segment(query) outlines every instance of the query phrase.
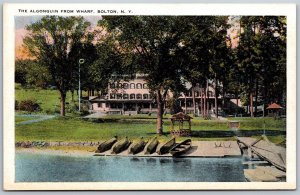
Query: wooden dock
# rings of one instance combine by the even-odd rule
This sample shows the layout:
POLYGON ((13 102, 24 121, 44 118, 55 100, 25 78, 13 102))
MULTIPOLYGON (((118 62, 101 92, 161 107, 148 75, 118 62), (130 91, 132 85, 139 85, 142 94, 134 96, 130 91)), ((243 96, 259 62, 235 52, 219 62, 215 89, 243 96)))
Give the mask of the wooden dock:
POLYGON ((248 148, 255 154, 261 158, 267 161, 279 169, 283 171, 286 171, 286 149, 282 147, 276 145, 264 139, 260 139, 260 140, 252 138, 244 137, 238 137, 238 141, 245 145, 248 148))
MULTIPOLYGON (((241 151, 236 141, 192 141, 192 148, 185 154, 181 156, 184 157, 225 157, 230 156, 232 157, 237 156, 241 156, 241 151)), ((116 156, 137 157, 173 157, 171 156, 173 155, 169 154, 160 155, 155 152, 156 153, 146 155, 143 151, 139 153, 134 155, 128 153, 128 149, 118 154, 111 154, 111 150, 110 150, 103 153, 96 153, 95 156, 116 156)))
POLYGON ((247 181, 254 182, 274 182, 285 181, 286 179, 286 173, 282 171, 281 171, 276 168, 272 166, 258 166, 254 169, 245 169, 244 172, 245 177, 247 181))

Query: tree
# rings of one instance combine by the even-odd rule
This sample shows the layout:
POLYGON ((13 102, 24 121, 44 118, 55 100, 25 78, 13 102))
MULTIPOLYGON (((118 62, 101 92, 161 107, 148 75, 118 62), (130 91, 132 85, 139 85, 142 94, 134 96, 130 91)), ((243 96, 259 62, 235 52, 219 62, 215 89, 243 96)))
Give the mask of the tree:
POLYGON ((285 17, 269 16, 262 17, 254 16, 243 16, 240 20, 241 27, 240 40, 238 48, 238 60, 240 70, 243 72, 243 85, 246 92, 249 93, 250 107, 251 116, 254 116, 253 107, 253 94, 255 94, 255 112, 257 111, 258 97, 259 93, 263 95, 265 104, 271 101, 282 101, 286 86, 285 68, 286 64, 286 30, 285 17))
POLYGON ((40 65, 36 60, 28 59, 17 59, 15 63, 15 82, 20 84, 24 86, 34 86, 44 88, 52 84, 51 81, 48 70, 43 66, 40 65))
MULTIPOLYGON (((207 91, 207 83, 209 79, 214 79, 215 93, 216 91, 215 100, 215 106, 217 111, 218 84, 218 80, 225 78, 220 76, 224 74, 225 69, 228 62, 228 56, 229 50, 227 44, 227 30, 228 26, 227 22, 228 18, 227 16, 198 16, 196 17, 186 17, 184 18, 188 28, 183 42, 184 47, 180 50, 178 54, 183 59, 186 66, 183 73, 185 79, 192 84, 192 91, 194 110, 194 115, 196 114, 195 99, 195 88, 197 84, 200 84, 201 88, 204 88, 204 91, 207 91)), ((208 113, 207 102, 206 103, 207 95, 205 95, 204 102, 200 102, 205 106, 201 110, 205 118, 208 113)), ((216 113, 218 117, 218 112, 216 113)))
POLYGON ((175 16, 112 16, 105 16, 99 23, 101 26, 106 28, 108 32, 114 35, 122 53, 127 53, 132 56, 135 56, 133 70, 136 72, 144 73, 146 76, 145 80, 147 81, 149 88, 154 94, 158 108, 157 117, 157 128, 156 132, 159 134, 163 134, 162 117, 164 110, 164 106, 167 95, 170 90, 175 91, 181 91, 184 87, 180 72, 183 66, 179 58, 175 55, 176 51, 181 47, 181 43, 183 32, 182 30, 185 25, 181 17, 175 16))
POLYGON ((130 74, 134 72, 130 67, 132 66, 132 61, 130 53, 129 54, 125 53, 120 50, 119 45, 116 41, 113 35, 107 32, 104 36, 102 31, 98 32, 103 37, 95 44, 97 58, 93 62, 89 68, 87 72, 89 80, 89 85, 88 86, 101 92, 102 95, 106 94, 107 86, 112 83, 120 81, 121 77, 116 77, 112 75, 121 75, 130 74))
POLYGON ((74 75, 78 65, 78 64, 73 62, 79 60, 74 58, 69 53, 76 52, 78 43, 86 43, 91 41, 91 34, 86 31, 90 24, 89 22, 85 21, 83 17, 74 17, 46 16, 39 21, 25 27, 30 33, 24 38, 24 44, 28 49, 30 53, 37 61, 40 65, 47 68, 51 76, 51 79, 56 86, 60 93, 61 110, 60 112, 61 116, 65 116, 65 105, 66 93, 71 88, 74 75))

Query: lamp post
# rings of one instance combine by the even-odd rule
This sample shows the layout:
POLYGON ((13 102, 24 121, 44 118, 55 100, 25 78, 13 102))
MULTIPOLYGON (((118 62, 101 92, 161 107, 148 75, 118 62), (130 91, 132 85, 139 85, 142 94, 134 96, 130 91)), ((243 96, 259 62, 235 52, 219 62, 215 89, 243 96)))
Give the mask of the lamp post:
POLYGON ((78 62, 79 68, 79 82, 78 97, 79 109, 79 113, 81 110, 81 106, 80 102, 81 98, 81 89, 80 74, 80 65, 84 63, 85 61, 85 59, 81 58, 81 60, 80 58, 78 62))

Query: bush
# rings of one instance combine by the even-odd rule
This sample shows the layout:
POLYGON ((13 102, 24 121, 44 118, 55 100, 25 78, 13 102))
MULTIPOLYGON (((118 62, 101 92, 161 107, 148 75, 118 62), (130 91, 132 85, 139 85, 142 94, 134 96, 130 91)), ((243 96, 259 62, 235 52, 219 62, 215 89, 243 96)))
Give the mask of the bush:
POLYGON ((45 113, 49 115, 54 113, 55 111, 51 109, 47 109, 46 108, 45 113))
POLYGON ((16 99, 15 102, 15 110, 19 110, 19 103, 16 99))
POLYGON ((39 111, 41 110, 40 106, 37 102, 37 101, 33 99, 29 99, 27 100, 22 100, 19 104, 19 110, 30 112, 39 111))

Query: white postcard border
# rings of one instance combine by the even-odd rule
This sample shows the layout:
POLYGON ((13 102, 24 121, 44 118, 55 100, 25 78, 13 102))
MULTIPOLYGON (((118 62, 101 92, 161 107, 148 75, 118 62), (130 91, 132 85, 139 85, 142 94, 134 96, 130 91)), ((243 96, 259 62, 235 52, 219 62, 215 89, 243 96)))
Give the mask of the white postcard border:
MULTIPOLYGON (((3 51, 3 97, 4 123, 3 136, 4 166, 4 189, 7 190, 176 190, 196 190, 200 189, 205 190, 213 190, 262 189, 296 189, 296 6, 293 4, 186 4, 178 3, 176 4, 58 4, 4 4, 3 35, 3 40, 4 44, 3 51), (265 182, 251 182, 247 183, 229 182, 137 182, 45 182, 37 182, 29 183, 15 182, 15 164, 14 105, 15 97, 14 92, 14 72, 15 50, 15 35, 14 16, 29 15, 42 15, 35 13, 20 13, 17 9, 45 9, 49 10, 54 9, 95 9, 106 10, 110 9, 125 10, 132 10, 131 14, 127 11, 126 15, 283 15, 287 16, 287 117, 287 125, 286 129, 287 133, 287 182, 265 182)), ((79 15, 100 15, 96 13, 79 15)), ((69 14, 59 14, 62 15, 71 15, 69 14)), ((101 14, 105 16, 110 14, 101 14)))

